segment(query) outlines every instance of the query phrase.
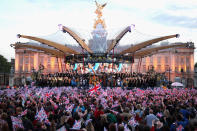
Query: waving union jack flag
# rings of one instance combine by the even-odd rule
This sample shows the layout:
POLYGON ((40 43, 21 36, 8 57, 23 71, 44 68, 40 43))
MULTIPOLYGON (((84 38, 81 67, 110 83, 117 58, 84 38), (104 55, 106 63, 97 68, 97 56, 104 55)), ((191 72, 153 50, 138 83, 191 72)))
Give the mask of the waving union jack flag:
POLYGON ((100 87, 101 89, 100 83, 96 85, 94 85, 96 86, 88 91, 90 93, 96 92, 100 87))

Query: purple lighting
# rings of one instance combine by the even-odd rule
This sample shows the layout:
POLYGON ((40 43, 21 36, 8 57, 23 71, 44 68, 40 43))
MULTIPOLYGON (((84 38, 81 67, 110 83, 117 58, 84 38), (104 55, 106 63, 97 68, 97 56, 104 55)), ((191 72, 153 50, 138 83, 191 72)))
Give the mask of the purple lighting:
POLYGON ((129 26, 129 32, 131 32, 131 29, 134 28, 135 28, 135 24, 131 24, 131 26, 129 26))
POLYGON ((62 24, 58 24, 59 29, 62 31, 63 31, 63 25, 62 24))
POLYGON ((131 24, 131 27, 135 28, 135 24, 131 24))
POLYGON ((129 26, 129 32, 131 32, 131 26, 129 26))

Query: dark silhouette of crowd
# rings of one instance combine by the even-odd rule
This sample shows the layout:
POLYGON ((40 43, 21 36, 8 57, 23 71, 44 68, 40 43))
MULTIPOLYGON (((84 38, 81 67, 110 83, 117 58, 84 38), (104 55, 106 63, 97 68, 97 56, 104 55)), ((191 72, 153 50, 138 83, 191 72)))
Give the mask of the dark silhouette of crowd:
POLYGON ((142 87, 140 88, 153 87, 158 86, 158 78, 162 75, 158 73, 147 73, 143 74, 139 73, 101 73, 94 75, 96 74, 90 73, 84 74, 80 74, 76 72, 72 72, 74 73, 62 73, 48 74, 46 75, 42 74, 38 77, 35 79, 37 87, 48 87, 46 86, 53 87, 71 86, 74 87, 84 87, 88 88, 91 85, 95 85, 93 84, 97 81, 99 81, 102 87, 127 87, 130 89, 131 89, 135 87, 142 87))

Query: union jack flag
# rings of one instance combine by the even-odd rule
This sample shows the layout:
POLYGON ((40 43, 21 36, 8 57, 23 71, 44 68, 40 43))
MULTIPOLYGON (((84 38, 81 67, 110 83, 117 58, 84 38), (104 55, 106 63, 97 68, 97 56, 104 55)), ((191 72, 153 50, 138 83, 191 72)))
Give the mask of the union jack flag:
POLYGON ((40 111, 38 112, 37 113, 35 117, 36 119, 42 122, 44 120, 45 123, 49 125, 50 125, 50 123, 48 119, 47 115, 43 107, 42 107, 40 111))
POLYGON ((23 116, 27 114, 27 109, 21 113, 21 116, 23 116))
POLYGON ((24 129, 22 122, 22 120, 21 119, 17 117, 11 116, 12 123, 13 129, 13 131, 15 131, 19 128, 23 128, 24 129))
POLYGON ((100 83, 96 85, 94 85, 96 86, 88 91, 89 93, 96 92, 100 87, 101 89, 100 83))

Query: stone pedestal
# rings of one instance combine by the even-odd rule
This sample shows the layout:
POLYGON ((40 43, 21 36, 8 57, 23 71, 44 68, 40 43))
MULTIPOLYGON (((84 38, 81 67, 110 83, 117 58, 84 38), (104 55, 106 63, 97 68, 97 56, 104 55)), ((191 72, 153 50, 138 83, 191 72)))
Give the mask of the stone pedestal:
POLYGON ((97 24, 96 28, 92 31, 92 38, 89 42, 89 46, 93 52, 98 53, 105 53, 107 49, 107 32, 102 25, 103 24, 98 23, 100 24, 97 24))

